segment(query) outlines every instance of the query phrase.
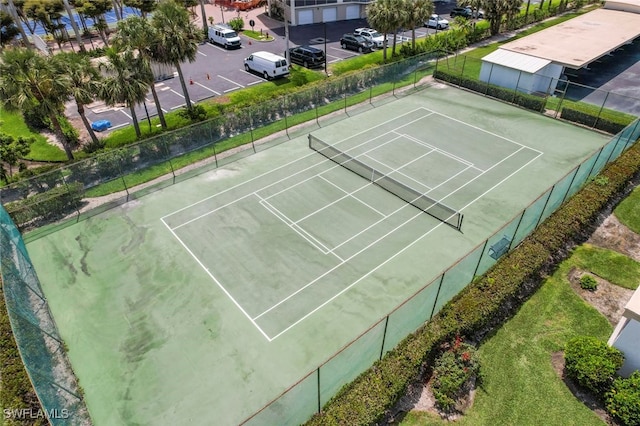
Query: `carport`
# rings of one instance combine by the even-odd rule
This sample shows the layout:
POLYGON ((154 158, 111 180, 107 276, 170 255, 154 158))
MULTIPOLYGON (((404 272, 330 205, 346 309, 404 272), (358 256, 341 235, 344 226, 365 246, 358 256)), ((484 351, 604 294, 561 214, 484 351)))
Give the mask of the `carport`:
POLYGON ((510 88, 515 88, 514 82, 533 82, 529 84, 517 84, 518 89, 525 92, 546 91, 546 87, 540 88, 540 81, 545 80, 554 86, 563 75, 576 75, 580 69, 587 69, 590 64, 624 46, 631 43, 640 36, 640 0, 607 2, 604 7, 585 14, 544 30, 503 45, 496 51, 484 57, 480 77, 482 81, 510 88), (538 78, 538 83, 534 83, 534 74, 543 75, 544 79, 538 78), (525 62, 531 66, 524 67, 525 62), (495 73, 498 66, 500 71, 495 73))

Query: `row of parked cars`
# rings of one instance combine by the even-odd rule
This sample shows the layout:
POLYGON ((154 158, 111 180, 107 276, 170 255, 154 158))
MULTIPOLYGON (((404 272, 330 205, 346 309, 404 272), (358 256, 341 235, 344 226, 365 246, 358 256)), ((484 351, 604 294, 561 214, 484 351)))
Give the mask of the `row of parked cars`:
MULTIPOLYGON (((245 59, 245 69, 259 74, 268 79, 288 75, 288 67, 285 58, 265 52, 258 52, 245 59)), ((374 48, 379 49, 383 48, 386 42, 384 36, 375 29, 367 28, 356 28, 353 33, 345 33, 340 40, 341 49, 348 49, 363 53, 371 52, 374 48)), ((307 68, 316 68, 323 67, 326 62, 325 51, 312 46, 305 45, 289 48, 289 63, 301 65, 307 68)), ((451 10, 450 17, 461 16, 465 18, 482 18, 484 13, 480 10, 474 10, 469 7, 458 7, 451 10)), ((449 21, 434 13, 424 24, 428 27, 443 30, 449 28, 449 21)), ((219 41, 215 39, 217 28, 213 34, 210 28, 210 40, 224 45, 223 34, 219 41)))

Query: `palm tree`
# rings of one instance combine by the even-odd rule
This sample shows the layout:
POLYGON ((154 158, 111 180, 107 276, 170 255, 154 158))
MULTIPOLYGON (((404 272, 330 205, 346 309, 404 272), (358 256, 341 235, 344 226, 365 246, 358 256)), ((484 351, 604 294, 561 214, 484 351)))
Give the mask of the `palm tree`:
POLYGON ((398 22, 394 21, 395 16, 392 7, 392 0, 376 0, 368 5, 366 9, 368 22, 371 27, 382 33, 384 36, 383 61, 386 62, 387 56, 387 35, 392 32, 394 32, 399 27, 398 22))
POLYGON ((499 33, 502 21, 505 16, 509 19, 516 15, 519 11, 521 0, 484 0, 482 4, 485 12, 485 19, 489 21, 491 35, 495 35, 499 33))
POLYGON ((92 140, 95 144, 99 143, 98 139, 89 122, 86 116, 84 107, 95 99, 95 94, 99 91, 101 75, 93 65, 88 57, 72 52, 63 52, 55 55, 53 59, 59 73, 68 77, 71 83, 70 90, 70 95, 74 98, 80 117, 92 140))
POLYGON ((67 12, 75 37, 79 47, 80 51, 84 52, 85 50, 84 42, 83 42, 81 34, 76 21, 75 21, 73 13, 70 5, 68 0, 63 0, 63 4, 66 12, 67 12))
POLYGON ((407 10, 406 14, 407 16, 406 25, 412 30, 412 50, 415 50, 416 41, 415 28, 417 26, 428 20, 429 16, 432 14, 434 9, 433 2, 429 0, 404 0, 403 8, 407 10))
POLYGON ((408 26, 408 22, 410 18, 407 10, 404 6, 404 0, 387 0, 390 4, 390 9, 392 13, 392 20, 395 24, 393 31, 393 36, 392 57, 394 57, 396 49, 398 28, 403 28, 408 26))
POLYGON ((4 50, 0 55, 0 102, 5 109, 23 111, 27 109, 34 109, 49 119, 54 131, 59 138, 69 160, 74 160, 72 150, 63 133, 58 117, 63 114, 65 101, 69 98, 71 81, 66 74, 59 74, 53 62, 33 50, 24 48, 4 50))
POLYGON ((135 110, 135 106, 143 102, 145 99, 148 87, 148 80, 154 78, 149 75, 150 69, 142 61, 140 56, 131 50, 118 51, 114 47, 107 49, 106 54, 108 61, 101 64, 107 75, 99 86, 97 94, 100 99, 104 100, 107 105, 112 106, 123 103, 129 108, 137 138, 142 136, 135 110))
MULTIPOLYGON (((150 47, 155 44, 157 37, 157 32, 144 17, 131 16, 117 24, 117 31, 113 39, 114 46, 120 50, 131 49, 138 52, 140 58, 147 67, 151 67, 152 56, 153 52, 150 47)), ((166 129, 167 125, 155 87, 155 79, 151 78, 148 85, 151 90, 154 101, 162 128, 166 129)), ((154 73, 150 72, 151 76, 154 73)))
POLYGON ((171 0, 161 0, 152 18, 152 25, 157 31, 158 36, 152 48, 153 56, 158 62, 175 66, 180 80, 187 110, 191 111, 192 106, 181 66, 180 64, 186 60, 190 62, 195 61, 199 43, 203 37, 190 20, 188 11, 171 0))

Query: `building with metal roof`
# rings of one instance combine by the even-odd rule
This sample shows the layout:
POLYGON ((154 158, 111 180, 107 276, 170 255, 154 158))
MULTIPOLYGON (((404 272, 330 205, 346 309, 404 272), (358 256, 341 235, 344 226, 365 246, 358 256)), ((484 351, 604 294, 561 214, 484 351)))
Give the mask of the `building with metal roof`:
POLYGON ((625 45, 631 43, 640 36, 640 0, 629 0, 625 1, 609 1, 601 8, 520 39, 505 44, 495 51, 484 57, 480 77, 481 81, 529 93, 553 90, 564 74, 574 73, 625 45))

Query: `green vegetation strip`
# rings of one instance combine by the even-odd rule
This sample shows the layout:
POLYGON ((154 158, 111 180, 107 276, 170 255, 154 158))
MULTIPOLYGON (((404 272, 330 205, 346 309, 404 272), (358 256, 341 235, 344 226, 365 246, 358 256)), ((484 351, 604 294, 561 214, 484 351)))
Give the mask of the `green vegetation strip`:
MULTIPOLYGON (((36 414, 40 408, 40 405, 24 367, 16 344, 13 335, 10 322, 5 303, 4 293, 0 290, 0 376, 1 380, 0 387, 0 406, 4 409, 27 409, 36 414)), ((4 424, 9 425, 18 424, 22 425, 29 424, 35 425, 46 424, 45 419, 19 420, 6 419, 4 424)))
MULTIPOLYGON (((253 135, 249 132, 218 142, 171 159, 164 163, 125 176, 126 187, 130 188, 150 181, 171 172, 212 157, 214 153, 218 155, 226 151, 237 147, 246 145, 252 142, 284 130, 289 127, 315 120, 316 116, 316 110, 310 110, 287 117, 286 121, 283 119, 253 131, 253 135)), ((407 86, 431 73, 432 69, 428 68, 408 75, 401 81, 394 83, 390 82, 376 86, 369 90, 347 97, 346 104, 349 107, 368 101, 370 97, 376 97, 407 86)), ((88 189, 85 194, 86 198, 98 197, 125 190, 125 185, 122 179, 116 179, 88 189)), ((345 100, 339 100, 317 108, 317 116, 324 116, 343 109, 345 105, 345 100)))
MULTIPOLYGON (((507 424, 530 425, 566 425, 569 418, 573 424, 588 425, 601 425, 602 421, 571 394, 555 372, 551 363, 554 352, 562 351, 566 343, 572 338, 579 335, 591 336, 606 341, 613 328, 604 317, 586 302, 571 288, 568 278, 571 269, 578 268, 599 275, 615 285, 627 287, 631 273, 640 278, 640 264, 617 252, 584 244, 576 249, 568 259, 561 263, 557 271, 543 283, 541 289, 524 304, 521 310, 480 347, 482 382, 477 391, 473 408, 455 423, 466 425, 507 424), (624 270, 622 266, 632 268, 632 273, 624 270)), ((436 415, 428 413, 410 412, 401 425, 442 425, 448 423, 436 415)))
POLYGON ((592 232, 600 213, 622 197, 630 179, 637 177, 640 172, 640 145, 636 143, 601 173, 602 179, 591 181, 543 223, 513 251, 505 255, 503 259, 461 292, 424 326, 401 342, 395 349, 352 382, 344 386, 335 397, 326 404, 321 414, 316 415, 306 424, 311 425, 368 425, 381 420, 385 414, 406 391, 408 385, 418 379, 421 366, 432 361, 442 343, 451 340, 458 334, 475 340, 487 335, 513 315, 527 298, 536 291, 542 280, 557 264, 567 256, 567 249, 584 240, 592 232))
POLYGON ((630 229, 639 234, 640 234, 640 207, 640 185, 624 200, 617 207, 614 212, 619 221, 630 229))

